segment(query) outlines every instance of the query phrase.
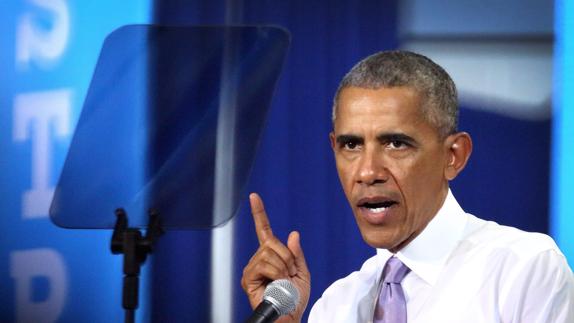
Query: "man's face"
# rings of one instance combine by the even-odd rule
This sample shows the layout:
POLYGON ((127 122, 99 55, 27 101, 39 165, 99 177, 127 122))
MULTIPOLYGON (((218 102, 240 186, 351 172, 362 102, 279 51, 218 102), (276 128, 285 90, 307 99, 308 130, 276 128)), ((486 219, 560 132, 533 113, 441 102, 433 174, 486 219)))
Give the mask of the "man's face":
POLYGON ((450 159, 445 141, 441 140, 437 130, 424 119, 421 110, 421 99, 415 91, 406 87, 371 89, 351 87, 342 90, 339 97, 337 115, 334 125, 334 131, 330 134, 331 144, 334 151, 338 173, 346 196, 350 204, 364 240, 372 247, 388 249, 395 252, 405 246, 423 230, 442 205, 448 191, 448 182, 445 176, 445 168, 450 159))

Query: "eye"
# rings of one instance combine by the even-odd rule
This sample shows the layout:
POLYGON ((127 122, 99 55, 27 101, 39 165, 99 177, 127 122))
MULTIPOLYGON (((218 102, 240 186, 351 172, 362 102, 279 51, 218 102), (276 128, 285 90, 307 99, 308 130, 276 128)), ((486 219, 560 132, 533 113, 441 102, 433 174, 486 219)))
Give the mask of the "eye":
POLYGON ((357 145, 357 143, 353 142, 347 142, 349 143, 345 143, 344 146, 345 149, 353 150, 356 149, 357 145))
POLYGON ((409 147, 409 146, 406 142, 399 140, 393 140, 388 143, 388 146, 390 149, 399 150, 405 149, 409 147))
POLYGON ((361 144, 360 141, 355 140, 351 139, 347 139, 349 140, 345 140, 340 143, 340 147, 345 150, 350 151, 354 151, 359 149, 361 144))

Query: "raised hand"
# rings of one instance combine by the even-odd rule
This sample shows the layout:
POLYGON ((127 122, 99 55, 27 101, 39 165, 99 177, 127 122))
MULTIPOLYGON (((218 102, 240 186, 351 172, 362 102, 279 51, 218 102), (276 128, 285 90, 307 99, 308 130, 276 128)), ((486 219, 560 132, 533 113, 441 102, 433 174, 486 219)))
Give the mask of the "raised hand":
POLYGON ((241 284, 249 299, 251 307, 255 308, 261 303, 265 288, 270 281, 285 278, 290 280, 299 290, 300 298, 296 311, 287 316, 280 317, 276 322, 299 322, 308 303, 310 292, 310 276, 301 246, 299 233, 295 231, 290 233, 286 245, 274 236, 262 201, 258 194, 252 193, 249 197, 256 232, 259 242, 259 247, 244 269, 241 284))

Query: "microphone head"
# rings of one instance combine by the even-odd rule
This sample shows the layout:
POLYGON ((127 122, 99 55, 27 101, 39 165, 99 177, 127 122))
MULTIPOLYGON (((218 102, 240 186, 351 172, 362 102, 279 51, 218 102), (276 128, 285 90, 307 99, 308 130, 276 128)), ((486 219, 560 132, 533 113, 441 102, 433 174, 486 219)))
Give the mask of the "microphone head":
POLYGON ((299 293, 297 289, 289 280, 285 279, 280 279, 272 282, 267 286, 264 292, 263 299, 271 303, 280 316, 288 314, 294 311, 299 301, 299 293))

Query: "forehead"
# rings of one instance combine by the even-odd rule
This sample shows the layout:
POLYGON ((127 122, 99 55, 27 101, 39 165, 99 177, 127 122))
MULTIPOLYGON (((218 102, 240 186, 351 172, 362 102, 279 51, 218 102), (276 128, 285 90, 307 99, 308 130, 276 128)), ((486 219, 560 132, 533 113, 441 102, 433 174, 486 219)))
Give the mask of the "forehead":
POLYGON ((421 106, 422 101, 420 95, 413 89, 406 87, 397 87, 372 89, 353 87, 342 89, 337 104, 337 113, 334 126, 336 131, 349 131, 354 130, 346 128, 363 128, 367 127, 388 128, 397 128, 395 129, 384 129, 394 131, 422 126, 427 127, 429 126, 424 117, 421 106))

